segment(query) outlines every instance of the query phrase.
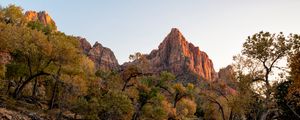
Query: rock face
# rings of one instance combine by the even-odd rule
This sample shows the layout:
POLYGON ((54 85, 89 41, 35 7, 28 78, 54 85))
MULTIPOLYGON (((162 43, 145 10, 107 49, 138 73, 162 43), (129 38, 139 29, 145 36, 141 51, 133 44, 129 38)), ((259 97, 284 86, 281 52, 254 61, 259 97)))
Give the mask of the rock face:
POLYGON ((30 21, 38 21, 44 25, 46 26, 48 25, 55 30, 57 30, 56 25, 52 18, 50 17, 46 11, 37 12, 35 11, 27 11, 25 14, 27 20, 30 21))
POLYGON ((78 41, 79 39, 80 45, 80 46, 85 54, 87 55, 91 49, 92 48, 90 44, 85 38, 77 37, 78 41))
POLYGON ((28 116, 19 112, 10 110, 4 108, 0 108, 0 116, 1 120, 30 120, 32 119, 28 116))
POLYGON ((12 59, 11 55, 7 52, 3 51, 0 51, 0 65, 4 65, 10 62, 12 59))
POLYGON ((5 76, 5 70, 6 72, 5 65, 10 63, 12 60, 12 58, 10 54, 8 53, 10 52, 0 51, 0 79, 5 76))
POLYGON ((91 49, 88 54, 89 58, 93 61, 94 61, 94 62, 96 66, 96 68, 107 69, 114 69, 114 70, 118 69, 119 65, 117 59, 116 59, 114 54, 109 48, 103 47, 100 43, 96 42, 91 49))
POLYGON ((118 62, 114 54, 109 48, 103 47, 100 43, 96 42, 93 46, 92 48, 90 44, 85 38, 78 37, 80 44, 80 46, 85 54, 92 60, 95 64, 96 69, 115 70, 116 70, 120 67, 119 66, 118 62))
POLYGON ((228 67, 222 68, 220 69, 218 73, 218 79, 223 80, 228 82, 232 82, 235 81, 235 73, 233 67, 230 65, 226 66, 228 67))
MULTIPOLYGON (((80 43, 80 47, 82 48, 84 54, 86 54, 95 64, 96 69, 110 69, 108 70, 118 69, 119 67, 119 65, 117 59, 116 60, 114 53, 108 48, 104 47, 99 43, 97 41, 93 47, 91 45, 85 38, 77 37, 80 43)), ((27 11, 25 14, 27 20, 30 21, 37 21, 41 23, 46 26, 53 28, 56 32, 57 30, 55 23, 52 19, 48 14, 47 12, 43 11, 39 12, 33 11, 27 11)), ((1 56, 1 52, 0 54, 1 56)))
POLYGON ((216 75, 215 70, 214 70, 212 61, 209 59, 208 55, 204 52, 199 50, 199 47, 195 47, 192 43, 187 42, 186 40, 179 30, 175 28, 173 28, 166 38, 164 40, 159 46, 157 50, 154 50, 148 55, 146 57, 149 61, 152 67, 151 69, 155 72, 165 71, 169 71, 176 75, 176 76, 180 76, 184 75, 188 73, 192 73, 201 78, 207 80, 213 80, 215 75, 216 75))

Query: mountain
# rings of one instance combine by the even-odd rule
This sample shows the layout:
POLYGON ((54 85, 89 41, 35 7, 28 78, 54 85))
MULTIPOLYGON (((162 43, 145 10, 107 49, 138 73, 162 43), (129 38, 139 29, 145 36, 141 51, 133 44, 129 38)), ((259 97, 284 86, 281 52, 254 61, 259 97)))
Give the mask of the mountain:
POLYGON ((96 69, 114 70, 116 70, 119 68, 119 64, 114 54, 111 50, 112 49, 106 48, 108 47, 103 47, 100 43, 96 42, 92 47, 90 44, 85 38, 78 37, 79 43, 80 41, 80 46, 82 49, 84 54, 86 54, 95 64, 96 69))
MULTIPOLYGON (((209 81, 214 80, 217 75, 214 69, 212 60, 208 56, 204 51, 200 51, 199 47, 195 47, 193 44, 188 42, 182 34, 177 28, 173 28, 171 31, 159 46, 158 49, 152 50, 151 54, 145 55, 145 56, 149 64, 149 68, 151 72, 158 73, 162 71, 168 71, 176 75, 181 80, 179 81, 185 83, 190 82, 197 83, 196 79, 208 80, 209 81)), ((137 61, 133 61, 124 65, 139 63, 137 61)))
MULTIPOLYGON (((213 67, 213 64, 206 53, 202 51, 200 51, 199 47, 195 47, 193 44, 188 42, 182 34, 177 28, 173 28, 171 31, 159 46, 158 49, 153 50, 149 55, 145 55, 147 60, 148 60, 150 65, 149 69, 151 72, 158 73, 162 71, 167 71, 171 72, 180 78, 187 79, 196 79, 213 80, 217 76, 215 71, 213 67)), ((98 69, 116 70, 119 69, 119 64, 113 52, 108 48, 103 46, 97 42, 92 46, 85 38, 78 37, 79 42, 84 54, 85 54, 95 63, 95 67, 98 69)), ((41 23, 46 26, 55 26, 55 31, 56 29, 55 23, 52 19, 47 12, 43 11, 39 12, 33 11, 26 11, 25 15, 28 21, 37 21, 41 23)), ((125 67, 127 63, 123 65, 125 67)), ((134 64, 135 62, 130 63, 134 64)))
MULTIPOLYGON (((114 54, 109 48, 105 47, 103 47, 100 43, 96 42, 92 47, 91 45, 85 38, 77 37, 80 43, 80 47, 82 48, 84 54, 86 54, 95 64, 96 69, 117 70, 119 66, 118 62, 114 54)), ((49 27, 54 28, 55 31, 57 31, 57 29, 56 25, 54 21, 47 12, 43 11, 39 12, 33 11, 27 11, 25 14, 25 18, 29 21, 36 21, 46 26, 51 26, 49 27)))
MULTIPOLYGON (((153 50, 149 55, 145 55, 147 60, 148 60, 150 65, 149 69, 151 72, 158 73, 162 71, 168 71, 174 73, 178 78, 189 79, 196 79, 213 80, 217 75, 213 67, 213 64, 206 53, 202 51, 200 51, 199 47, 195 47, 193 44, 188 42, 182 34, 177 28, 173 28, 171 31, 159 46, 158 49, 153 50)), ((113 52, 108 48, 103 46, 97 42, 92 46, 85 38, 78 37, 79 42, 84 54, 86 54, 95 64, 96 69, 100 69, 115 70, 119 69, 119 64, 113 52)), ((41 23, 46 26, 55 26, 55 31, 56 29, 55 23, 52 19, 47 12, 43 11, 39 12, 33 11, 26 11, 25 15, 28 21, 37 21, 41 23)), ((121 66, 125 66, 129 63, 126 63, 121 66)), ((136 62, 133 62, 129 64, 133 64, 136 62)))
POLYGON ((42 11, 38 12, 34 11, 26 11, 25 14, 25 18, 29 21, 37 21, 41 23, 46 26, 50 26, 54 30, 56 31, 57 29, 56 25, 54 21, 46 11, 42 11))
POLYGON ((171 72, 178 76, 183 75, 188 72, 190 72, 194 73, 200 77, 205 79, 208 80, 213 80, 215 75, 215 70, 214 70, 212 61, 205 52, 201 51, 200 51, 199 47, 195 47, 192 43, 187 42, 187 41, 180 31, 176 28, 172 28, 172 30, 171 31, 159 46, 157 50, 153 50, 147 57, 155 71, 157 72, 166 70, 171 72))

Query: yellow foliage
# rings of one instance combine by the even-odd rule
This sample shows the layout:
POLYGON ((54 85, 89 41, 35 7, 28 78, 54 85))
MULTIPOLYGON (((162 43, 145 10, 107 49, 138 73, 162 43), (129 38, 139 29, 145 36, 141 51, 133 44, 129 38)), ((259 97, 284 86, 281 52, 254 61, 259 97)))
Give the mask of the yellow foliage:
POLYGON ((171 103, 166 100, 162 100, 164 101, 161 101, 161 103, 163 107, 168 114, 169 118, 171 116, 176 116, 176 109, 174 108, 173 107, 171 103))
POLYGON ((132 88, 128 88, 127 90, 126 88, 126 93, 129 98, 134 98, 134 100, 138 100, 139 96, 139 91, 136 89, 132 88))
POLYGON ((180 93, 184 93, 186 90, 186 89, 181 83, 177 83, 173 85, 173 89, 178 92, 180 93))
POLYGON ((176 110, 177 116, 181 118, 188 117, 192 117, 196 111, 197 106, 195 102, 189 99, 184 99, 186 98, 182 99, 177 103, 176 110))

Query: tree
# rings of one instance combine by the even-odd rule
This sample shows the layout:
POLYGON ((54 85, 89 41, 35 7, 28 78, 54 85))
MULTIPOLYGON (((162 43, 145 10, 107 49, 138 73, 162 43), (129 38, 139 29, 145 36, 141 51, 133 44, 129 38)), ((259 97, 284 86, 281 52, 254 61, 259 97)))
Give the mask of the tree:
POLYGON ((292 82, 293 82, 291 87, 289 89, 290 99, 294 99, 294 100, 298 101, 297 105, 300 106, 300 98, 299 100, 300 92, 300 88, 299 90, 300 82, 300 52, 298 53, 291 58, 291 65, 290 63, 291 70, 291 74, 292 82))
MULTIPOLYGON (((26 68, 24 72, 24 76, 19 76, 23 78, 21 79, 20 79, 18 83, 20 83, 15 90, 14 97, 18 97, 21 92, 28 83, 32 80, 39 76, 47 75, 49 74, 45 72, 45 70, 49 65, 50 61, 49 56, 51 52, 51 46, 45 35, 40 32, 24 27, 20 27, 8 25, 4 28, 3 27, 1 34, 0 39, 3 40, 3 44, 7 46, 1 46, 2 51, 3 50, 8 51, 13 58, 15 60, 11 62, 11 64, 15 64, 24 65, 26 68)), ((13 75, 13 71, 11 71, 12 73, 13 75)))
POLYGON ((201 107, 199 107, 197 112, 198 116, 203 117, 206 119, 221 119, 226 120, 245 119, 250 110, 250 105, 252 101, 253 96, 250 82, 247 76, 240 76, 235 70, 235 66, 228 66, 225 68, 220 69, 219 74, 219 78, 215 81, 207 83, 203 83, 200 91, 200 95, 197 99, 197 104, 201 107), (210 115, 214 113, 214 116, 210 115))
POLYGON ((208 83, 208 87, 202 90, 201 90, 200 94, 202 99, 200 100, 204 101, 202 106, 205 112, 206 111, 210 111, 203 114, 206 117, 216 117, 214 118, 206 118, 209 119, 220 119, 225 120, 229 118, 229 114, 228 114, 231 110, 228 104, 229 104, 230 100, 230 96, 228 92, 226 84, 223 83, 225 82, 215 82, 211 83, 208 83), (215 114, 215 116, 210 116, 210 114, 215 114))
MULTIPOLYGON (((178 102, 185 97, 189 97, 190 93, 189 95, 190 91, 186 91, 188 90, 180 83, 177 83, 173 85, 174 93, 173 91, 174 96, 173 103, 173 107, 176 108, 177 102, 178 102)), ((191 84, 189 84, 191 89, 193 89, 193 85, 191 84)))
POLYGON ((154 88, 151 88, 151 86, 148 86, 144 84, 145 85, 141 84, 139 84, 137 89, 138 91, 138 98, 136 103, 134 104, 138 107, 137 108, 134 113, 132 119, 134 120, 138 120, 140 118, 142 110, 146 104, 150 104, 151 103, 150 100, 156 97, 157 97, 158 93, 158 90, 154 88))
POLYGON ((51 34, 48 38, 50 43, 53 45, 50 60, 51 58, 51 63, 49 69, 48 67, 47 72, 51 74, 51 76, 55 82, 53 88, 49 108, 52 109, 56 99, 58 98, 59 88, 60 84, 64 84, 67 83, 71 84, 71 86, 77 85, 84 84, 84 79, 80 78, 85 76, 80 76, 80 74, 84 73, 85 72, 81 70, 87 70, 82 68, 81 62, 85 62, 83 58, 83 55, 79 54, 80 52, 78 47, 78 43, 79 44, 76 38, 64 35, 63 33, 54 33, 56 34, 51 34))
POLYGON ((243 45, 242 55, 244 55, 240 57, 243 58, 248 62, 244 62, 244 66, 248 67, 246 71, 242 71, 242 74, 249 74, 251 78, 252 83, 256 83, 256 88, 258 83, 262 86, 260 90, 254 92, 260 92, 263 97, 263 104, 264 106, 259 119, 265 120, 269 114, 273 112, 277 109, 274 103, 274 99, 273 99, 272 95, 274 91, 270 78, 273 73, 275 69, 282 70, 284 67, 278 66, 278 62, 286 57, 289 52, 291 47, 290 40, 283 35, 283 33, 276 34, 272 34, 268 32, 260 32, 248 37, 243 45))
POLYGON ((289 89, 289 99, 297 101, 297 105, 300 106, 300 98, 299 100, 300 92, 300 88, 299 90, 300 84, 300 47, 300 36, 298 35, 294 35, 293 38, 294 38, 293 45, 293 51, 289 56, 289 66, 291 70, 290 75, 291 73, 291 78, 292 84, 290 88, 289 89))
POLYGON ((0 79, 3 79, 5 76, 5 71, 6 69, 4 65, 2 64, 0 64, 0 79))
POLYGON ((4 12, 2 6, 0 6, 0 23, 3 22, 4 22, 4 12))
POLYGON ((134 60, 138 60, 143 56, 140 52, 136 52, 136 53, 129 55, 129 60, 134 61, 134 60))
POLYGON ((134 98, 132 100, 136 108, 135 112, 132 118, 133 119, 167 119, 169 113, 173 112, 171 111, 172 110, 171 103, 168 102, 165 96, 165 94, 170 95, 172 94, 169 87, 171 85, 168 85, 170 81, 176 79, 173 77, 175 76, 170 73, 166 72, 162 72, 159 76, 154 75, 150 76, 144 76, 139 78, 135 84, 135 87, 138 95, 134 98))
POLYGON ((20 7, 15 5, 9 5, 9 6, 4 8, 4 9, 1 10, 3 15, 1 16, 3 16, 1 21, 3 21, 8 24, 18 25, 19 26, 23 26, 26 22, 25 18, 22 11, 24 10, 20 7))
POLYGON ((40 31, 41 31, 47 35, 51 34, 55 29, 56 31, 56 27, 54 23, 54 25, 52 25, 54 27, 50 27, 52 26, 50 25, 45 25, 39 21, 30 21, 27 23, 27 27, 32 28, 30 29, 34 29, 40 31))
POLYGON ((123 91, 127 90, 125 89, 134 85, 134 83, 130 83, 132 84, 129 83, 132 81, 134 82, 133 79, 137 79, 135 78, 143 75, 143 73, 139 71, 138 67, 135 65, 131 65, 127 66, 122 74, 122 79, 123 77, 124 84, 122 88, 122 92, 123 91))
POLYGON ((176 108, 177 119, 178 118, 182 119, 193 118, 194 116, 195 111, 196 113, 196 108, 197 106, 195 102, 193 100, 184 98, 179 101, 178 102, 176 108))
POLYGON ((128 97, 121 93, 116 93, 112 92, 105 95, 101 106, 103 110, 101 110, 99 114, 100 114, 101 118, 102 119, 106 118, 105 119, 109 118, 114 119, 131 119, 131 117, 133 113, 133 107, 131 102, 129 98, 128 100, 128 97))
POLYGON ((300 36, 296 34, 295 34, 293 35, 292 36, 293 39, 292 44, 292 51, 289 55, 289 68, 291 69, 290 73, 291 77, 287 78, 291 80, 286 83, 279 84, 282 86, 277 89, 282 89, 284 90, 282 94, 282 92, 278 92, 277 96, 279 96, 279 99, 283 101, 281 102, 286 104, 283 105, 283 108, 288 108, 289 111, 292 111, 293 115, 291 116, 297 116, 299 120, 300 116, 300 113, 298 112, 300 108, 300 98, 299 100, 300 94, 300 36), (285 99, 281 98, 284 97, 285 97, 285 99))
POLYGON ((280 119, 284 120, 287 119, 300 119, 300 117, 299 113, 296 112, 300 110, 300 107, 298 106, 297 105, 297 100, 293 99, 287 99, 289 94, 288 94, 290 86, 291 86, 292 81, 286 81, 279 83, 277 86, 275 94, 276 101, 279 107, 282 111, 281 115, 277 118, 280 119))
POLYGON ((70 109, 70 110, 75 113, 74 118, 74 119, 78 119, 77 116, 78 115, 85 115, 85 113, 89 110, 88 107, 89 109, 89 104, 87 100, 83 97, 80 97, 76 99, 75 100, 72 105, 74 106, 70 109))
POLYGON ((193 84, 188 83, 187 86, 183 86, 182 83, 174 83, 172 87, 172 96, 171 101, 173 105, 172 106, 176 111, 175 116, 170 116, 169 120, 170 119, 176 119, 190 116, 191 117, 190 115, 193 115, 196 111, 196 106, 194 101, 194 97, 196 92, 195 93, 195 88, 193 84), (192 109, 190 109, 187 111, 184 109, 190 108, 192 107, 192 109), (191 103, 191 107, 189 104, 186 103, 191 103), (176 106, 179 104, 180 104, 180 106, 176 106), (185 107, 187 108, 182 108, 185 107))

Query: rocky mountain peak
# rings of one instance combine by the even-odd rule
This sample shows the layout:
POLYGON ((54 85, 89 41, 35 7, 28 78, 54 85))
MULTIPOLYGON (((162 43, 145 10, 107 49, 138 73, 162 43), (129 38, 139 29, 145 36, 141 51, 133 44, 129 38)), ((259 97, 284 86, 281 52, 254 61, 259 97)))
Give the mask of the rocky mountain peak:
POLYGON ((103 47, 100 43, 96 42, 93 46, 88 53, 89 58, 95 63, 96 67, 96 68, 101 69, 112 70, 116 70, 120 67, 119 66, 118 62, 114 54, 111 49, 107 48, 108 47, 103 47))
POLYGON ((111 49, 108 48, 103 46, 98 42, 95 42, 95 43, 92 48, 91 44, 86 40, 87 39, 81 37, 77 37, 79 41, 80 45, 80 46, 85 54, 92 60, 95 64, 96 69, 109 70, 115 70, 119 69, 119 65, 117 60, 114 54, 111 49))
POLYGON ((183 76, 187 74, 188 73, 193 73, 199 78, 207 80, 213 80, 216 75, 215 71, 213 67, 213 64, 211 60, 205 52, 201 51, 200 51, 199 47, 195 47, 192 43, 189 43, 179 30, 176 28, 172 28, 171 31, 159 46, 158 49, 154 50, 148 55, 146 57, 150 62, 153 71, 155 72, 166 71, 164 70, 169 71, 176 75, 177 76, 183 76))
POLYGON ((198 52, 200 51, 198 47, 194 47, 194 45, 193 44, 188 42, 184 36, 182 34, 179 29, 175 28, 172 28, 170 33, 166 36, 162 43, 159 45, 159 49, 168 48, 172 49, 171 54, 174 53, 179 53, 183 55, 190 55, 190 52, 188 51, 194 51, 198 52))
POLYGON ((85 54, 89 54, 88 53, 92 47, 90 43, 84 38, 80 37, 77 37, 78 41, 79 39, 80 45, 80 46, 85 54))
POLYGON ((182 44, 185 44, 186 40, 182 34, 179 30, 180 29, 174 28, 172 28, 170 33, 169 33, 161 44, 160 46, 164 44, 180 44, 178 45, 182 44))
POLYGON ((177 28, 172 28, 171 31, 168 36, 173 36, 182 37, 183 36, 179 29, 177 28))
POLYGON ((34 11, 27 11, 26 13, 25 11, 25 16, 28 21, 38 21, 44 25, 47 26, 47 25, 51 27, 55 30, 57 30, 57 29, 56 25, 54 21, 46 11, 42 11, 38 12, 34 11))
POLYGON ((103 47, 102 44, 100 44, 97 40, 93 46, 94 47, 100 47, 98 48, 103 47))

